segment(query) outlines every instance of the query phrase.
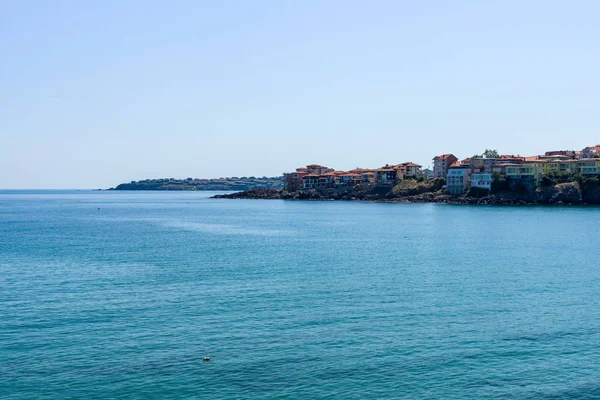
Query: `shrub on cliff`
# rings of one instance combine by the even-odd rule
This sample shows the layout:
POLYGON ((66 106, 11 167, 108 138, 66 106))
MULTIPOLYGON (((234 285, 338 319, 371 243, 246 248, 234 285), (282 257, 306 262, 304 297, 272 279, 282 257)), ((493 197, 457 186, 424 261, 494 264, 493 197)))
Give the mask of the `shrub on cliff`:
POLYGON ((552 186, 563 183, 571 182, 575 180, 575 177, 570 173, 566 171, 551 170, 544 174, 541 179, 539 186, 543 187, 547 187, 552 186))
POLYGON ((428 182, 432 182, 432 186, 431 187, 433 191, 437 191, 442 189, 446 184, 446 180, 443 178, 436 178, 431 181, 428 182))
POLYGON ((535 192, 536 200, 542 203, 553 204, 561 203, 578 204, 583 202, 582 192, 578 182, 565 182, 567 183, 562 183, 552 186, 538 187, 535 192))
POLYGON ((493 194, 511 190, 510 185, 508 179, 497 172, 493 172, 493 180, 491 184, 491 187, 490 192, 493 193, 493 194))
POLYGON ((583 198, 583 201, 589 204, 600 204, 600 178, 597 176, 593 176, 589 177, 580 175, 577 178, 583 198))
POLYGON ((424 181, 426 180, 421 181, 413 179, 407 179, 403 181, 394 187, 390 192, 390 196, 396 195, 401 196, 412 196, 420 194, 425 193, 435 192, 441 190, 445 184, 445 180, 440 178, 435 179, 431 180, 424 181))
POLYGON ((599 187, 600 187, 600 177, 596 176, 591 176, 577 175, 576 180, 579 184, 582 190, 591 189, 595 189, 599 187))

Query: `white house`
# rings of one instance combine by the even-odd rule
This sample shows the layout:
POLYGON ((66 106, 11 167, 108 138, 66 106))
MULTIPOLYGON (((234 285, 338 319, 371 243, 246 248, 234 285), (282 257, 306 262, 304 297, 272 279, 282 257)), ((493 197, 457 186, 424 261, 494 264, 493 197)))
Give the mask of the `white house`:
POLYGON ((475 187, 489 190, 491 188, 491 184, 493 180, 492 174, 490 173, 472 173, 471 176, 471 187, 475 187))

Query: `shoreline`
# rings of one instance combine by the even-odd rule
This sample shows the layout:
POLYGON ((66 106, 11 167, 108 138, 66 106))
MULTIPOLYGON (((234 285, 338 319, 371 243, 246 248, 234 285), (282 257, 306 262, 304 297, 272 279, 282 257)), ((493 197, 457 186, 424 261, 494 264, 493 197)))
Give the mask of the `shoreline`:
POLYGON ((446 194, 441 191, 421 193, 410 195, 395 194, 390 191, 385 193, 381 192, 364 190, 360 191, 332 192, 321 191, 313 189, 309 190, 289 192, 281 190, 267 189, 256 189, 246 191, 212 196, 211 198, 226 199, 271 200, 324 201, 357 201, 379 203, 417 204, 477 205, 528 206, 598 206, 600 203, 588 202, 580 200, 557 198, 546 199, 542 200, 518 196, 512 193, 489 194, 481 197, 459 196, 454 196, 446 194))

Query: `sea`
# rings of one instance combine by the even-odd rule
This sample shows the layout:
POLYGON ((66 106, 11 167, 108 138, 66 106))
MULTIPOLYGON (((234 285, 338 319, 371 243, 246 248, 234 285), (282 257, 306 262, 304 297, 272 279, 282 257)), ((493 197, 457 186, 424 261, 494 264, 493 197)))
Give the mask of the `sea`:
POLYGON ((600 207, 470 206, 353 202, 210 199, 214 192, 28 191, 0 191, 0 399, 555 399, 600 399, 600 207))

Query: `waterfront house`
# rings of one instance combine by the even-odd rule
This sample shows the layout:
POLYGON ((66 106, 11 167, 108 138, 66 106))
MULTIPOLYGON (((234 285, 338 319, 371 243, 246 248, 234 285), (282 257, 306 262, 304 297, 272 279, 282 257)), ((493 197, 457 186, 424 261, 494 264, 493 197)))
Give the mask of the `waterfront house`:
MULTIPOLYGON (((521 165, 508 167, 505 175, 514 181, 519 181, 529 188, 539 185, 540 181, 543 176, 551 171, 556 171, 571 174, 578 174, 577 164, 582 165, 586 163, 579 163, 579 160, 572 159, 562 155, 555 155, 553 156, 544 156, 528 157, 521 165), (532 183, 533 180, 536 184, 532 183)), ((595 163, 593 167, 595 170, 595 163)))
POLYGON ((374 172, 370 171, 366 172, 361 173, 361 182, 363 186, 371 186, 376 184, 376 181, 374 172))
POLYGON ((413 178, 417 178, 423 176, 421 169, 422 166, 411 162, 407 162, 400 164, 403 168, 403 179, 413 178))
POLYGON ((471 172, 471 187, 483 189, 487 189, 487 190, 491 189, 491 184, 493 180, 492 173, 484 172, 471 172))
POLYGON ((549 151, 545 152, 544 156, 547 157, 561 156, 566 158, 567 159, 576 159, 580 153, 575 151, 569 150, 558 150, 554 151, 549 151))
POLYGON ((525 157, 510 155, 502 155, 497 158, 475 157, 471 158, 469 161, 472 171, 472 173, 493 173, 493 166, 500 163, 511 164, 521 164, 525 159, 525 157))
POLYGON ((320 175, 319 175, 317 188, 324 188, 331 187, 331 184, 333 180, 331 175, 326 174, 320 175))
POLYGON ((446 186, 448 194, 457 195, 461 195, 465 193, 468 188, 470 183, 471 171, 470 167, 458 162, 454 162, 448 169, 446 181, 446 186))
POLYGON ((584 148, 581 152, 581 153, 580 157, 584 159, 595 158, 600 156, 600 144, 593 146, 584 148))
POLYGON ((329 172, 333 172, 335 170, 334 169, 324 166, 317 164, 311 164, 306 166, 307 173, 319 175, 325 174, 329 172))
POLYGON ((449 167, 459 160, 452 154, 443 154, 433 158, 433 172, 434 178, 442 178, 446 179, 449 167))
POLYGON ((338 183, 337 187, 343 188, 344 187, 353 187, 361 183, 363 177, 359 174, 347 172, 336 175, 338 179, 338 183))
POLYGON ((600 175, 600 159, 593 158, 591 159, 580 159, 576 161, 575 165, 576 173, 583 175, 600 175))
POLYGON ((543 174, 545 161, 541 160, 533 160, 531 161, 525 161, 521 164, 509 164, 506 166, 505 175, 513 185, 520 184, 531 190, 537 186, 543 174))
POLYGON ((283 189, 289 191, 294 191, 303 188, 303 177, 309 174, 305 169, 300 168, 295 171, 297 172, 287 173, 283 173, 283 189))
POLYGON ((397 178, 397 169, 387 164, 386 165, 373 171, 376 185, 381 186, 386 186, 395 185, 397 178))
POLYGON ((567 158, 563 155, 556 155, 552 156, 543 156, 529 157, 520 165, 510 165, 506 170, 506 176, 512 180, 522 183, 527 187, 531 188, 539 184, 544 174, 547 174, 553 171, 575 175, 579 174, 584 175, 596 175, 600 174, 600 159, 577 159, 567 158))
MULTIPOLYGON (((295 172, 287 173, 283 173, 283 189, 289 191, 293 191, 301 189, 306 188, 303 181, 306 176, 311 175, 323 175, 334 171, 333 169, 328 167, 316 164, 310 164, 305 167, 297 168, 295 172)), ((316 187, 318 187, 320 183, 316 182, 316 187)), ((308 184, 313 186, 313 183, 308 184)))
POLYGON ((308 174, 303 177, 303 184, 302 188, 305 189, 314 189, 318 188, 320 175, 312 174, 308 174))

